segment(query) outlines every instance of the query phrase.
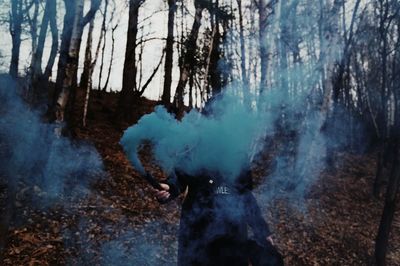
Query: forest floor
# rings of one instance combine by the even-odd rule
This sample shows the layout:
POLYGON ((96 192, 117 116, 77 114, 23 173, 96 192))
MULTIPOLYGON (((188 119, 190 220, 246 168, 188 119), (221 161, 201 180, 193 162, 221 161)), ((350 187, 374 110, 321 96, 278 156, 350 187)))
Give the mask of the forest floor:
MULTIPOLYGON (((81 198, 67 200, 61 205, 57 205, 49 209, 22 205, 18 212, 22 218, 10 228, 8 244, 2 265, 176 265, 177 247, 177 234, 179 223, 179 210, 182 199, 163 205, 158 204, 154 198, 149 187, 133 169, 125 156, 119 143, 124 128, 128 127, 142 115, 153 110, 155 102, 145 101, 137 108, 131 122, 122 125, 115 122, 113 115, 116 103, 116 94, 102 94, 94 91, 91 98, 87 128, 77 127, 76 132, 77 138, 87 140, 94 144, 101 156, 104 164, 104 177, 90 186, 90 193, 81 198)), ((374 248, 374 241, 383 207, 383 200, 378 200, 373 197, 371 191, 376 163, 373 155, 357 155, 344 153, 337 156, 340 160, 339 166, 334 173, 323 172, 307 195, 304 204, 305 208, 301 208, 285 200, 284 196, 266 202, 262 186, 257 187, 254 192, 258 200, 264 216, 272 229, 277 246, 284 256, 286 265, 371 265, 374 248)), ((388 254, 388 265, 400 265, 400 217, 399 209, 392 229, 388 254)), ((146 167, 158 178, 163 179, 163 173, 155 165, 147 164, 146 167)), ((145 162, 151 161, 151 154, 145 151, 143 157, 145 162)), ((254 173, 261 181, 262 171, 255 169, 254 173)), ((76 109, 79 114, 83 103, 78 103, 76 109)), ((80 125, 80 117, 78 114, 76 123, 80 125)))

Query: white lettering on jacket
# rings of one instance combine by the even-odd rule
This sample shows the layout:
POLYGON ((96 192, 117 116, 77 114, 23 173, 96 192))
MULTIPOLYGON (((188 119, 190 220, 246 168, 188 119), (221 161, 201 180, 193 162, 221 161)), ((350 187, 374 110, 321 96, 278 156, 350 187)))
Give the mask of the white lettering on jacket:
POLYGON ((230 194, 229 188, 226 186, 217 186, 215 190, 215 194, 230 194))

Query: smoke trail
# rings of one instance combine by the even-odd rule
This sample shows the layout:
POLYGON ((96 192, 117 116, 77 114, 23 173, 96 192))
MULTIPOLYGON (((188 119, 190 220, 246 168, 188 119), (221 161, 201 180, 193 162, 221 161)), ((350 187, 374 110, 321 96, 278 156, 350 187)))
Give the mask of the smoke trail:
POLYGON ((57 137, 54 133, 54 125, 43 123, 40 118, 40 114, 34 110, 30 110, 26 104, 19 97, 16 92, 20 87, 7 75, 0 75, 0 100, 2 104, 0 108, 0 143, 6 152, 0 153, 1 161, 0 172, 7 178, 7 182, 13 189, 22 184, 26 187, 35 189, 36 193, 41 199, 41 204, 51 204, 61 199, 65 196, 81 196, 85 194, 85 187, 102 173, 102 161, 94 147, 87 143, 81 142, 75 142, 63 137, 57 137))

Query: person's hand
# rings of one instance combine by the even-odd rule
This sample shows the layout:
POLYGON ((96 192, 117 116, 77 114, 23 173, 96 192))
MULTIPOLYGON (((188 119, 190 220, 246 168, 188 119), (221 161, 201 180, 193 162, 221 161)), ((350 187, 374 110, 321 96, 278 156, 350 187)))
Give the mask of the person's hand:
POLYGON ((271 245, 275 246, 274 239, 273 241, 272 235, 268 236, 266 239, 271 245))
POLYGON ((169 185, 162 183, 160 183, 160 184, 163 189, 164 190, 160 190, 154 189, 154 191, 155 195, 158 201, 164 201, 168 200, 170 196, 169 189, 169 185))

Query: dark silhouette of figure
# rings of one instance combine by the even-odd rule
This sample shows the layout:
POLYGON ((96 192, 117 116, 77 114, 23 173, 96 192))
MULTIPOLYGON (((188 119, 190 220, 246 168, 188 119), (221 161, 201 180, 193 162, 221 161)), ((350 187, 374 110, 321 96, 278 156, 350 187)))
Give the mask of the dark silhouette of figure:
POLYGON ((251 171, 245 170, 237 177, 225 178, 218 174, 205 170, 195 176, 176 170, 168 178, 166 184, 162 184, 163 190, 156 190, 156 196, 162 202, 166 202, 175 198, 187 190, 187 194, 182 206, 179 235, 178 266, 197 265, 235 265, 240 266, 248 265, 250 260, 254 266, 260 265, 283 265, 282 258, 273 245, 271 233, 267 224, 262 217, 255 198, 251 192, 252 186, 251 171), (253 240, 248 240, 248 226, 253 231, 253 240))

